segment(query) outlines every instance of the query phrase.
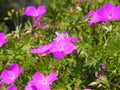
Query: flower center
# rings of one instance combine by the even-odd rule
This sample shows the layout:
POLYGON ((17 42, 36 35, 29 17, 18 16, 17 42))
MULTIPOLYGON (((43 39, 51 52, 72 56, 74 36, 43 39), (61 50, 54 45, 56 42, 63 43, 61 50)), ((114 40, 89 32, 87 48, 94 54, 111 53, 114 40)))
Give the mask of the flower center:
POLYGON ((64 50, 64 46, 60 45, 56 46, 58 47, 58 51, 63 51, 64 50))
POLYGON ((13 74, 14 73, 10 74, 10 79, 13 80, 15 79, 15 75, 13 74))
POLYGON ((49 83, 47 81, 45 77, 42 81, 42 85, 45 85, 49 83))
POLYGON ((113 18, 113 14, 111 13, 109 13, 108 18, 111 18, 109 19, 113 18))

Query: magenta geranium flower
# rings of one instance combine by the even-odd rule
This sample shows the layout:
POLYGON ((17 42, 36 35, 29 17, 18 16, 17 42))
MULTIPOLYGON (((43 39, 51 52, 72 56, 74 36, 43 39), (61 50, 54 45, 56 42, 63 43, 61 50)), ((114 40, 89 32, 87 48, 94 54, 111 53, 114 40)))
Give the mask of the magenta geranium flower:
POLYGON ((54 54, 54 58, 57 59, 58 59, 62 58, 65 54, 69 54, 73 52, 77 47, 78 46, 74 46, 69 40, 70 39, 63 39, 65 40, 61 40, 58 42, 54 42, 56 41, 52 42, 52 49, 49 51, 54 54))
POLYGON ((6 90, 18 90, 16 86, 10 86, 6 88, 8 89, 6 90))
POLYGON ((40 46, 36 49, 32 49, 31 48, 30 53, 37 54, 41 54, 39 55, 43 56, 50 53, 50 51, 52 48, 52 44, 48 44, 50 45, 42 45, 40 46))
POLYGON ((58 77, 58 73, 56 72, 52 72, 50 75, 46 76, 43 74, 39 72, 37 72, 32 76, 33 80, 29 81, 26 87, 25 86, 25 90, 51 90, 50 88, 50 84, 51 86, 52 84, 55 80, 58 80, 57 75, 58 77))
POLYGON ((31 48, 30 53, 39 54, 43 56, 44 55, 49 54, 51 54, 49 53, 54 54, 54 58, 57 59, 58 59, 62 58, 65 54, 69 54, 73 52, 77 47, 78 46, 75 46, 71 43, 74 42, 78 42, 78 39, 75 37, 70 37, 69 39, 68 34, 69 33, 65 32, 61 34, 59 32, 55 32, 57 36, 53 41, 53 42, 47 45, 44 45, 40 46, 36 49, 32 49, 31 48))
POLYGON ((18 77, 23 71, 23 69, 21 68, 19 68, 18 64, 13 64, 10 66, 10 70, 5 70, 1 73, 0 78, 0 84, 9 84, 14 85, 15 81, 18 77))
POLYGON ((34 6, 31 6, 27 7, 27 8, 23 13, 24 15, 29 16, 35 18, 33 25, 33 27, 36 27, 43 15, 44 14, 46 13, 46 7, 44 6, 40 6, 36 9, 34 6))
POLYGON ((103 8, 98 9, 97 12, 101 18, 101 21, 109 21, 120 20, 120 6, 114 7, 115 6, 111 3, 109 4, 105 4, 103 7, 103 8))
POLYGON ((8 40, 5 36, 5 34, 4 33, 0 33, 0 47, 2 47, 8 40))
POLYGON ((88 14, 89 17, 90 15, 90 18, 88 22, 89 25, 92 25, 101 21, 101 19, 98 13, 94 11, 90 11, 88 14))
POLYGON ((111 2, 110 4, 106 4, 101 8, 100 8, 96 11, 90 11, 88 14, 88 15, 90 18, 88 21, 89 25, 92 25, 96 23, 110 21, 120 20, 120 6, 114 7, 114 6, 111 2))
POLYGON ((23 13, 24 15, 33 17, 37 17, 41 16, 46 13, 46 7, 44 6, 40 6, 36 9, 34 6, 31 6, 27 7, 27 8, 23 13))

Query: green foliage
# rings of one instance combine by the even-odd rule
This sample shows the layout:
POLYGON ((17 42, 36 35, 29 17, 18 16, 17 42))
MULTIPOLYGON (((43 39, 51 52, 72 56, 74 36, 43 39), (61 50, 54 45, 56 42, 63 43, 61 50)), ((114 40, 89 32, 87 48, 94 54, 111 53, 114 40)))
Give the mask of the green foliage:
MULTIPOLYGON (((24 73, 18 78, 15 84, 19 89, 20 90, 24 90, 25 87, 28 81, 32 79, 32 75, 36 72, 38 71, 43 73, 46 75, 54 71, 57 71, 59 80, 55 81, 55 82, 51 87, 52 90, 82 90, 85 88, 91 88, 94 90, 119 90, 120 88, 120 25, 119 27, 120 21, 117 21, 105 23, 101 23, 97 25, 93 26, 89 26, 87 22, 89 20, 87 19, 82 18, 87 15, 90 10, 95 10, 99 8, 105 4, 111 2, 115 4, 115 5, 119 5, 120 4, 119 0, 91 0, 91 2, 80 2, 76 0, 53 0, 48 4, 46 4, 47 10, 47 12, 43 17, 39 24, 40 26, 41 24, 47 22, 42 30, 38 28, 33 28, 32 25, 33 20, 29 18, 27 20, 23 28, 23 16, 16 17, 15 18, 16 14, 12 14, 15 16, 9 19, 13 20, 15 26, 15 30, 8 33, 8 29, 4 24, 0 24, 0 31, 2 31, 6 32, 6 35, 9 40, 8 41, 4 47, 0 48, 0 72, 1 72, 8 67, 5 65, 9 65, 13 63, 17 63, 24 69, 24 73), (53 59, 53 55, 49 55, 43 56, 31 54, 29 51, 32 48, 36 48, 41 45, 49 44, 56 37, 54 32, 57 31, 62 33, 63 31, 67 30, 69 34, 69 36, 74 36, 78 38, 80 42, 76 44, 78 47, 76 51, 78 55, 74 55, 74 53, 67 55, 62 59, 58 60, 53 59), (103 72, 102 81, 97 80, 100 69, 101 70, 101 66, 102 64, 106 64, 107 70, 105 71, 101 71, 103 72)), ((21 8, 19 11, 14 11, 17 12, 22 12, 21 8)), ((40 2, 37 0, 35 0, 35 2, 40 2)))

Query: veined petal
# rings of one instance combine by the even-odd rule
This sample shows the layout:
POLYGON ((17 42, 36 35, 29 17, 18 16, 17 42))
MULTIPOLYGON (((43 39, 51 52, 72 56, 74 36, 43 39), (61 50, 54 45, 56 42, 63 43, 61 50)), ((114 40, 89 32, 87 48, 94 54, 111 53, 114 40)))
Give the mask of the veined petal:
POLYGON ((44 55, 48 54, 52 46, 51 44, 47 45, 43 45, 39 46, 37 49, 32 49, 31 48, 30 53, 37 54, 44 55))
POLYGON ((56 32, 54 33, 58 36, 54 39, 54 41, 58 41, 63 40, 68 38, 68 32, 66 31, 63 33, 56 32))
POLYGON ((114 11, 114 5, 111 3, 107 4, 106 3, 103 7, 103 9, 107 11, 108 12, 114 11))
POLYGON ((6 84, 4 83, 8 84, 12 84, 13 85, 15 81, 18 77, 20 74, 21 73, 23 72, 23 69, 18 67, 18 65, 17 64, 13 64, 10 66, 10 70, 4 70, 0 76, 1 81, 0 82, 2 84, 6 84))
POLYGON ((16 77, 18 77, 20 73, 24 72, 23 71, 23 69, 21 68, 19 68, 18 64, 11 64, 10 69, 10 71, 14 73, 16 77))
POLYGON ((113 14, 114 12, 114 20, 120 20, 120 6, 117 6, 114 10, 113 14))
POLYGON ((13 85, 15 81, 16 77, 12 72, 8 70, 4 70, 0 76, 1 82, 0 80, 0 84, 12 84, 13 85))
POLYGON ((53 72, 48 76, 46 78, 50 85, 56 80, 58 80, 57 75, 58 77, 58 73, 57 72, 53 72))
POLYGON ((39 81, 40 81, 45 78, 44 74, 39 72, 36 72, 32 77, 34 80, 39 81))
POLYGON ((5 36, 5 34, 4 33, 0 33, 0 47, 2 47, 8 40, 5 36))
POLYGON ((16 86, 10 86, 6 88, 8 89, 6 90, 18 90, 16 86))
POLYGON ((79 41, 76 37, 73 37, 69 38, 71 42, 79 42, 79 41))
POLYGON ((44 6, 39 6, 37 10, 38 14, 38 16, 40 16, 46 13, 46 7, 44 6))
POLYGON ((38 87, 37 89, 35 81, 32 80, 28 82, 25 88, 25 90, 38 90, 38 87))
POLYGON ((54 54, 54 58, 57 59, 61 59, 64 55, 65 54, 64 51, 58 51, 54 53, 52 54, 54 54))
POLYGON ((36 8, 34 6, 31 6, 27 7, 27 9, 22 13, 27 16, 36 17, 36 8))
POLYGON ((89 17, 90 15, 90 19, 88 21, 89 25, 92 25, 101 21, 100 18, 99 14, 98 13, 94 11, 90 11, 88 14, 89 17))

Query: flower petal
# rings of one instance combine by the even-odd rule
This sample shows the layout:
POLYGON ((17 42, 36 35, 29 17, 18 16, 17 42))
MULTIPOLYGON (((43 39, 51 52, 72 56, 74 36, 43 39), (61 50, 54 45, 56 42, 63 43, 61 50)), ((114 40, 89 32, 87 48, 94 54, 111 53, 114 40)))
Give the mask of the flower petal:
POLYGON ((58 77, 58 73, 57 72, 53 72, 48 76, 47 77, 47 81, 48 81, 50 85, 56 80, 58 80, 57 75, 58 77))

